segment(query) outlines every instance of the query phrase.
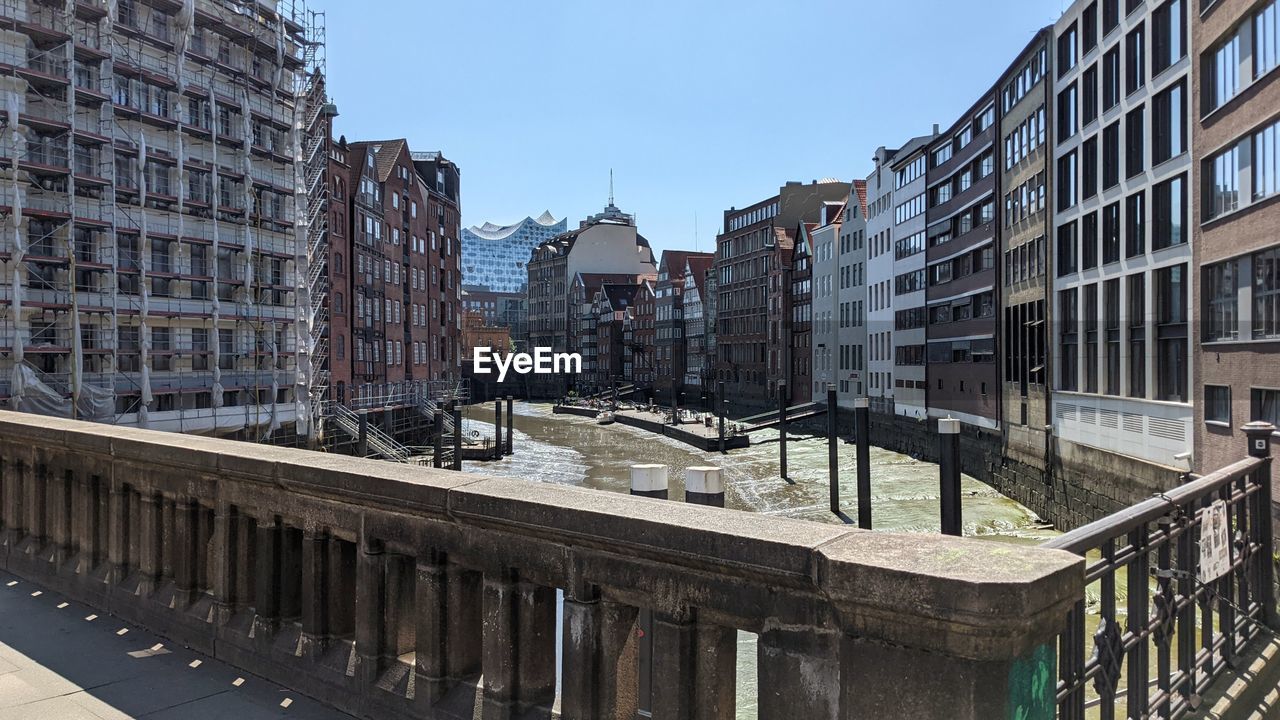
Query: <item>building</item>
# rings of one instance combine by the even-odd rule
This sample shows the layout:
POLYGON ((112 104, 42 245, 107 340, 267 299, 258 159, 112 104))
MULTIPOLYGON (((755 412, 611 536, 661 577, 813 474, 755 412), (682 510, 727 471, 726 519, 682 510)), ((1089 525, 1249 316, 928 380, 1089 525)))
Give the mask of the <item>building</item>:
POLYGON ((312 348, 325 332, 326 236, 323 210, 328 183, 315 182, 311 192, 296 193, 300 177, 323 177, 328 106, 323 87, 323 47, 302 3, 260 4, 251 15, 221 2, 73 4, 10 0, 0 12, 0 109, 6 116, 0 163, 7 168, 0 192, 0 263, 7 280, 0 289, 0 400, 13 409, 159 429, 262 439, 278 431, 308 433, 323 372, 312 373, 312 348))
MULTIPOLYGON (((788 263, 794 229, 803 221, 816 222, 822 203, 842 201, 849 194, 849 184, 831 180, 806 184, 788 181, 776 195, 743 208, 731 208, 724 213, 722 232, 717 237, 716 260, 716 378, 726 383, 726 395, 741 407, 760 408, 773 405, 774 397, 769 377, 769 351, 773 352, 773 384, 784 377, 781 373, 781 320, 770 346, 770 275, 775 269, 778 284, 782 282, 781 269, 777 264, 784 256, 788 263), (784 238, 785 250, 778 248, 778 237, 784 238)), ((791 296, 774 286, 773 293, 780 301, 791 296)))
POLYGON ((707 316, 713 309, 713 300, 707 288, 708 277, 713 274, 714 253, 687 258, 681 281, 683 286, 682 297, 684 328, 684 369, 683 384, 690 400, 694 397, 701 397, 709 391, 712 362, 709 349, 708 326, 715 321, 707 316))
MULTIPOLYGON (((997 428, 999 420, 998 366, 995 362, 996 321, 996 204, 995 139, 998 128, 994 88, 983 95, 929 146, 927 177, 927 195, 897 199, 895 211, 905 218, 924 212, 926 219, 926 322, 927 404, 929 417, 952 417, 974 426, 997 428)), ((894 278, 904 286, 894 290, 912 291, 921 278, 918 274, 894 278)))
POLYGON ((834 344, 834 360, 824 361, 835 365, 828 378, 819 380, 836 383, 838 406, 851 408, 854 398, 866 396, 867 303, 868 195, 870 182, 866 180, 855 180, 853 189, 844 205, 839 222, 837 250, 833 269, 838 287, 834 294, 833 309, 836 319, 832 340, 815 337, 815 349, 826 341, 834 344))
MULTIPOLYGON (((813 393, 813 354, 812 341, 814 320, 813 315, 813 280, 815 259, 813 234, 818 230, 819 223, 800 223, 796 230, 795 241, 791 255, 790 272, 782 274, 782 293, 789 296, 783 307, 790 319, 789 329, 781 340, 783 345, 779 382, 785 382, 790 405, 808 401, 813 393)), ((825 206, 822 211, 824 220, 828 210, 825 206)))
POLYGON ((635 297, 640 289, 640 284, 622 284, 606 283, 596 292, 595 309, 597 317, 596 340, 596 362, 601 380, 600 387, 607 389, 626 381, 626 365, 630 356, 625 337, 625 326, 633 314, 635 297))
POLYGON ((1191 236, 1186 223, 1186 200, 1193 169, 1187 134, 1190 118, 1187 97, 1191 60, 1185 40, 1186 2, 1167 2, 1161 5, 1128 3, 1123 14, 1115 2, 1094 3, 1077 0, 1054 26, 1053 72, 1054 114, 1053 134, 1054 296, 1052 316, 1057 322, 1052 344, 1054 433, 1059 439, 1177 468, 1192 442, 1190 323, 1187 310, 1191 292, 1191 236))
MULTIPOLYGON (((791 285, 792 264, 798 225, 790 228, 774 227, 774 240, 763 257, 764 263, 767 268, 765 279, 767 319, 765 382, 763 400, 764 406, 776 403, 779 384, 789 382, 791 378, 792 333, 794 325, 792 302, 794 290, 791 285)), ((750 396, 735 399, 750 408, 750 396)))
POLYGON ((523 293, 528 279, 526 265, 534 248, 546 241, 567 231, 567 219, 556 220, 548 211, 536 218, 530 217, 510 225, 498 225, 487 222, 481 225, 463 229, 461 237, 463 264, 463 283, 497 293, 523 293))
POLYGON ((1051 270, 1047 253, 1052 217, 1049 204, 1050 151, 1046 140, 1051 134, 1052 103, 1049 57, 1053 36, 1052 27, 1041 30, 1005 73, 999 84, 1000 120, 998 154, 1001 159, 999 171, 1003 205, 998 208, 1001 219, 997 232, 1002 266, 999 303, 1002 327, 998 351, 1003 366, 1000 402, 1006 452, 1032 458, 1044 458, 1048 448, 1047 428, 1052 421, 1048 397, 1047 328, 1051 270))
POLYGON ((881 399, 875 405, 881 408, 891 407, 896 414, 918 419, 926 418, 928 405, 926 354, 926 224, 928 217, 925 209, 932 144, 939 135, 936 124, 931 135, 914 138, 880 163, 888 162, 893 185, 891 200, 869 223, 879 231, 868 238, 869 298, 872 313, 868 330, 872 397, 881 399), (893 265, 890 273, 884 273, 889 261, 893 265))
POLYGON ((597 361, 599 320, 602 313, 600 292, 608 284, 634 285, 644 280, 653 280, 653 274, 577 273, 569 285, 568 302, 572 316, 576 320, 570 324, 573 330, 568 339, 569 352, 579 353, 582 359, 581 372, 570 381, 580 391, 596 392, 611 385, 613 379, 597 361))
POLYGON ((630 353, 630 376, 625 371, 628 364, 624 356, 624 379, 651 397, 656 377, 656 360, 652 350, 655 344, 655 334, 656 300, 652 280, 646 279, 640 283, 634 299, 634 311, 631 315, 629 324, 624 324, 624 342, 630 353))
POLYGON ((484 314, 474 310, 464 310, 461 339, 462 355, 464 364, 473 362, 476 349, 485 348, 493 355, 508 355, 511 351, 510 329, 505 326, 497 326, 489 324, 484 314))
POLYGON ((462 327, 458 196, 460 177, 457 167, 437 152, 412 153, 406 140, 350 142, 349 163, 351 167, 350 258, 353 268, 353 369, 350 389, 339 389, 339 396, 368 397, 384 392, 387 384, 461 378, 461 354, 459 345, 462 327))
MULTIPOLYGON (((894 247, 894 174, 891 163, 897 151, 880 146, 873 155, 874 168, 866 178, 867 206, 865 245, 860 249, 855 248, 852 237, 847 238, 849 257, 841 262, 866 271, 852 279, 854 283, 846 297, 855 310, 852 338, 860 348, 851 351, 850 366, 859 368, 860 377, 852 380, 862 383, 872 411, 884 414, 894 414, 894 347, 898 340, 895 336, 892 279, 895 275, 895 254, 884 249, 894 247)), ((923 191, 924 177, 911 180, 919 187, 907 188, 911 192, 923 191)), ((923 346, 923 326, 921 322, 919 338, 911 338, 911 344, 923 346)), ((923 364, 919 372, 923 386, 923 364)), ((922 397, 918 405, 923 409, 924 403, 922 397)), ((851 225, 846 232, 853 233, 851 225)))
MULTIPOLYGON (((797 372, 793 382, 792 401, 797 404, 811 399, 825 401, 827 384, 835 385, 838 392, 837 363, 839 358, 840 326, 838 321, 839 265, 839 246, 843 219, 846 213, 848 198, 839 203, 829 203, 824 206, 822 217, 809 234, 812 256, 811 273, 810 331, 808 341, 809 351, 807 361, 809 377, 803 379, 805 387, 801 389, 802 376, 797 372)), ((855 181, 850 196, 856 198, 856 185, 866 186, 860 181, 855 181)), ((800 276, 799 267, 793 275, 793 289, 800 276)), ((797 354, 805 344, 792 341, 797 354)), ((793 304, 798 301, 799 295, 793 293, 793 304)), ((799 319, 802 313, 793 311, 794 316, 799 319)))
MULTIPOLYGON (((580 273, 608 274, 618 276, 656 276, 656 265, 648 241, 638 233, 633 216, 623 213, 614 205, 612 199, 603 212, 582 221, 577 229, 559 235, 539 245, 532 251, 528 265, 527 291, 529 314, 529 347, 548 347, 560 353, 569 350, 571 332, 569 294, 571 281, 580 273)), ((571 314, 575 323, 579 317, 580 307, 571 314)))
POLYGON ((477 286, 471 286, 463 284, 461 301, 464 311, 479 311, 483 316, 487 325, 508 327, 517 351, 524 352, 527 330, 527 297, 523 291, 510 293, 489 291, 477 286))
MULTIPOLYGON (((1220 0, 1190 13, 1190 46, 1157 44, 1157 65, 1189 56, 1192 63, 1189 94, 1176 94, 1180 101, 1197 103, 1191 128, 1193 164, 1189 172, 1198 173, 1199 182, 1176 181, 1177 194, 1160 191, 1153 200, 1153 232, 1167 234, 1169 244, 1178 247, 1192 227, 1195 231, 1192 302, 1201 319, 1194 352, 1195 386, 1203 395, 1194 402, 1195 470, 1203 473, 1225 466, 1240 456, 1240 426, 1255 419, 1280 424, 1280 370, 1273 361, 1280 346, 1280 206, 1280 151, 1280 86, 1275 69, 1280 62, 1280 11, 1275 0, 1260 3, 1220 0), (1173 200, 1179 203, 1173 213, 1161 204, 1173 200), (1192 226, 1184 223, 1190 206, 1192 226)), ((1188 15, 1184 2, 1176 2, 1162 15, 1154 16, 1153 27, 1163 29, 1168 22, 1181 31, 1188 15)), ((1175 134, 1170 140, 1186 145, 1186 135, 1175 134)), ((1185 36, 1177 33, 1169 35, 1170 43, 1185 36)))
POLYGON ((683 390, 687 344, 685 336, 685 323, 683 297, 685 286, 685 276, 690 260, 697 259, 700 264, 712 260, 715 254, 689 251, 668 250, 663 252, 658 267, 657 279, 654 286, 655 298, 655 352, 657 376, 655 382, 655 395, 670 405, 683 390))

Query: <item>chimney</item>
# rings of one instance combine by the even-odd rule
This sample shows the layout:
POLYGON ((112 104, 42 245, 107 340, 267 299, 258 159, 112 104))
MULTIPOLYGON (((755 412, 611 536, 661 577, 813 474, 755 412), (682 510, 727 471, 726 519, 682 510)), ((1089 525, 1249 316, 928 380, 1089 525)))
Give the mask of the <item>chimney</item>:
POLYGON ((938 136, 940 133, 940 128, 938 123, 934 123, 933 126, 932 133, 934 137, 938 136))

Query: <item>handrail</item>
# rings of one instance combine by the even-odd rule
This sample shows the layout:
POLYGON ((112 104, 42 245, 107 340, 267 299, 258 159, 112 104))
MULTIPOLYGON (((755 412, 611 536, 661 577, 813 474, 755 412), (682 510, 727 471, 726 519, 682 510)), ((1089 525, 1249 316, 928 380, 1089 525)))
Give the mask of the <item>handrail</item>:
POLYGON ((1169 513, 1172 507, 1187 505, 1220 490, 1224 486, 1253 472, 1266 463, 1264 459, 1249 457, 1188 483, 1169 490, 1159 496, 1150 498, 1140 503, 1066 533, 1042 544, 1043 547, 1064 550, 1080 555, 1097 548, 1106 540, 1118 537, 1142 525, 1156 521, 1169 513))

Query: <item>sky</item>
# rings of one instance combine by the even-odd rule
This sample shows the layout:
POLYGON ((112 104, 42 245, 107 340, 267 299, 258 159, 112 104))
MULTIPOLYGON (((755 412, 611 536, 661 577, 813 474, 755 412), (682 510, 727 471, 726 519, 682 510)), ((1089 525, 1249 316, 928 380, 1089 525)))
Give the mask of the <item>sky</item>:
POLYGON ((656 249, 712 249, 726 209, 767 199, 787 180, 866 177, 874 150, 929 132, 934 122, 947 128, 989 88, 1040 28, 1053 23, 1065 8, 1066 0, 741 0, 730 2, 703 0, 309 0, 310 9, 325 12, 329 90, 340 112, 334 131, 356 141, 406 137, 414 150, 438 150, 461 167, 463 224, 512 223, 547 209, 573 226, 607 204, 612 169, 617 206, 637 216, 638 229, 656 249))

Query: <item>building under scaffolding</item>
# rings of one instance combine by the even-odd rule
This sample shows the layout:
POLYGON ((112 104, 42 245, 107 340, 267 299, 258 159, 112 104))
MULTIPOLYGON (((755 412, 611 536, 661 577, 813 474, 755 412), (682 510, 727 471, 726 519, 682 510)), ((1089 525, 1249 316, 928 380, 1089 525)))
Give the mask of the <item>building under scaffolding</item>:
POLYGON ((327 212, 326 151, 331 107, 323 94, 323 19, 293 0, 0 0, 0 403, 15 409, 161 429, 263 439, 275 434, 313 435, 326 387, 327 212))

